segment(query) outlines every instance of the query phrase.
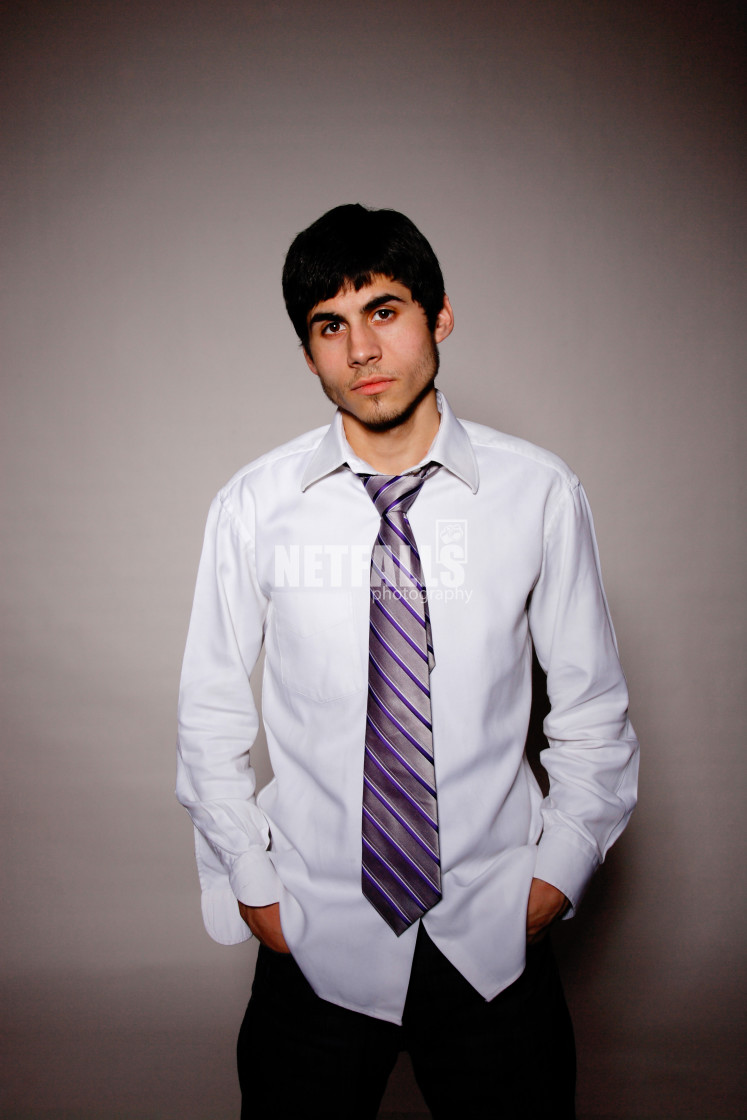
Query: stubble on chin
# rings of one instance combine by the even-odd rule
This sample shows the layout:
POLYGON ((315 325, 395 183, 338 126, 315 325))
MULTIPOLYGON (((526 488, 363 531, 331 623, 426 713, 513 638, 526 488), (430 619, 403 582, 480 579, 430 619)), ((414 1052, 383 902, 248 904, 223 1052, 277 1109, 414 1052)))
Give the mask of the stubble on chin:
MULTIPOLYGON (((428 375, 421 388, 410 402, 403 407, 387 406, 384 393, 369 396, 366 399, 372 407, 369 415, 363 416, 346 406, 344 395, 320 378, 321 386, 325 394, 332 403, 342 411, 352 416, 371 432, 382 432, 391 430, 408 421, 421 403, 432 391, 439 368, 439 354, 434 342, 433 350, 427 365, 428 375)), ((422 373, 426 373, 426 365, 424 361, 422 373)))
MULTIPOLYGON (((391 430, 407 422, 414 413, 420 404, 429 394, 433 388, 436 376, 435 371, 412 401, 402 408, 387 408, 383 398, 376 397, 370 398, 374 406, 374 414, 365 418, 358 417, 361 423, 371 432, 382 432, 391 430)), ((345 411, 344 405, 339 405, 345 411)))

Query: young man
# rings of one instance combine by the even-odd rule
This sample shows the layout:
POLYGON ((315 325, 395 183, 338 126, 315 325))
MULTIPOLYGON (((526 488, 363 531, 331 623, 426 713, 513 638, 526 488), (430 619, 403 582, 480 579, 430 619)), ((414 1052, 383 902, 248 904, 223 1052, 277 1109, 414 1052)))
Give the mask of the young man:
POLYGON ((434 1117, 572 1117, 575 1069, 572 1029, 545 933, 553 922, 574 911, 594 870, 624 827, 634 806, 638 747, 627 716, 627 694, 602 586, 590 512, 577 478, 553 454, 480 425, 458 421, 435 388, 439 349, 455 322, 437 260, 423 234, 397 212, 341 205, 297 236, 288 253, 283 278, 285 301, 310 369, 338 409, 331 425, 296 439, 247 466, 222 490, 211 507, 184 664, 180 703, 178 796, 194 820, 206 926, 224 944, 256 936, 260 943, 254 987, 238 1044, 244 1116, 374 1117, 399 1048, 409 1049, 418 1081, 434 1117), (533 647, 546 674, 551 708, 545 723, 550 794, 544 800, 525 757, 533 647), (257 795, 248 755, 259 725, 248 677, 265 645, 262 713, 275 779, 257 795))

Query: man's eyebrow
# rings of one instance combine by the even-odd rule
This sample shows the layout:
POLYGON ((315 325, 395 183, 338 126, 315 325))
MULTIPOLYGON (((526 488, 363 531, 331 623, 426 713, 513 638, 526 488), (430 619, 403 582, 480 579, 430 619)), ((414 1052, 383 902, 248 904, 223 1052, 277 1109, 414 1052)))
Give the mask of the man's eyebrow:
POLYGON ((374 310, 386 303, 395 302, 406 303, 404 299, 392 293, 386 293, 374 298, 364 305, 362 309, 366 313, 374 310))
POLYGON ((331 311, 320 311, 313 313, 309 320, 309 327, 316 323, 321 323, 333 321, 336 322, 344 322, 343 316, 331 311))

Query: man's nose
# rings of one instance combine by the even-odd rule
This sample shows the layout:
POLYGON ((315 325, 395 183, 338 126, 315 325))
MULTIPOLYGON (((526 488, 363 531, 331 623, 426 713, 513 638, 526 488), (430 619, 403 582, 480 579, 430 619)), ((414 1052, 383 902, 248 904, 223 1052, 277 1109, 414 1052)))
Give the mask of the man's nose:
POLYGON ((348 361, 351 366, 361 366, 378 361, 381 357, 381 349, 375 329, 368 324, 357 324, 350 327, 348 339, 348 361))

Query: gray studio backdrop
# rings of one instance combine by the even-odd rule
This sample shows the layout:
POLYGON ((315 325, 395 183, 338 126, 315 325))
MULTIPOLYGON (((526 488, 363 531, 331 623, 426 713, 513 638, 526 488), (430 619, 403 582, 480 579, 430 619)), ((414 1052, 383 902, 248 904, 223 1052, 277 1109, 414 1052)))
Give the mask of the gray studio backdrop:
MULTIPOLYGON (((330 206, 349 200, 404 209, 432 239, 443 265, 458 327, 443 348, 441 383, 459 414, 526 437, 561 454, 583 478, 593 505, 608 592, 644 754, 640 808, 577 916, 558 939, 579 1040, 581 1118, 738 1117, 742 927, 736 878, 744 863, 742 666, 744 554, 740 504, 744 405, 744 29, 738 4, 626 0, 268 3, 83 0, 5 4, 2 35, 3 379, 3 920, 4 1116, 18 1120, 220 1120, 237 1114, 232 1049, 252 971, 254 948, 214 946, 202 930, 188 819, 172 798, 175 694, 205 516, 211 496, 241 464, 331 415, 300 357, 282 305, 278 275, 290 237, 330 206)), ((422 1107, 403 1066, 387 1098, 387 1110, 410 1115, 422 1107)))

